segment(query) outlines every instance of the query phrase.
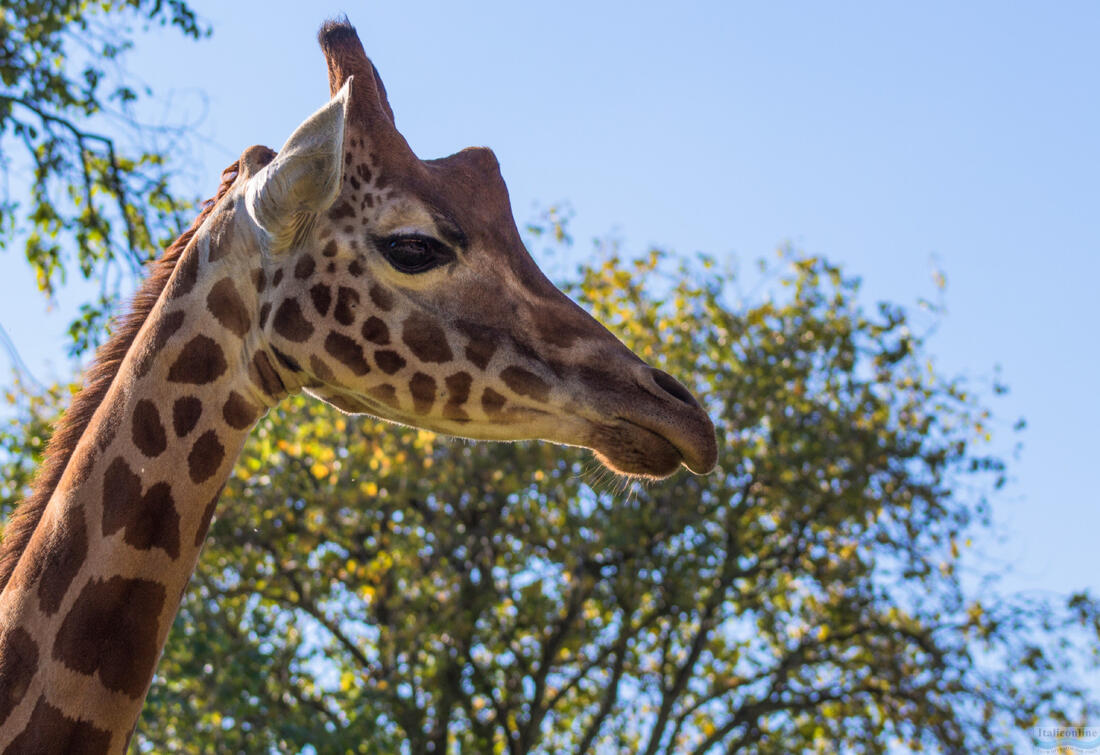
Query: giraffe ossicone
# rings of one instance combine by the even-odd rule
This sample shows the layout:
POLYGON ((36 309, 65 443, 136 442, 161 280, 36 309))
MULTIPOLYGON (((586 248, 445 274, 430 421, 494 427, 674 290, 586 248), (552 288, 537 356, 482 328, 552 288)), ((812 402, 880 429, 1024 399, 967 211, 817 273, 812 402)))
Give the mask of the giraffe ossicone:
POLYGON ((56 431, 31 498, 18 508, 0 548, 0 752, 118 752, 125 749, 225 481, 250 429, 270 406, 302 389, 342 409, 463 437, 485 440, 539 439, 591 448, 606 466, 623 474, 660 478, 683 466, 705 474, 717 461, 713 425, 692 394, 672 377, 645 364, 545 278, 521 243, 496 159, 488 149, 472 148, 438 160, 417 159, 397 129, 382 83, 350 24, 329 21, 319 35, 329 69, 330 101, 296 130, 279 153, 253 146, 225 173, 216 198, 157 264, 112 340, 98 354, 85 387, 56 431))

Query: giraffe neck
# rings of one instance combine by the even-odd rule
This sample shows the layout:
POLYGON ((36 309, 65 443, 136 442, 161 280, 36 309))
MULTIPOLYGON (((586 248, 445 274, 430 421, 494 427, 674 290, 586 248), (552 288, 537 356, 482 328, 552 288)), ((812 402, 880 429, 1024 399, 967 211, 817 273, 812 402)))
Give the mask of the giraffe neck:
POLYGON ((0 677, 12 681, 0 690, 0 752, 66 752, 79 745, 82 752, 122 752, 128 742, 210 522, 216 502, 249 431, 261 413, 290 390, 251 324, 256 322, 257 296, 246 254, 226 254, 215 230, 196 236, 132 346, 75 451, 4 591, 0 595, 0 667, 0 677))

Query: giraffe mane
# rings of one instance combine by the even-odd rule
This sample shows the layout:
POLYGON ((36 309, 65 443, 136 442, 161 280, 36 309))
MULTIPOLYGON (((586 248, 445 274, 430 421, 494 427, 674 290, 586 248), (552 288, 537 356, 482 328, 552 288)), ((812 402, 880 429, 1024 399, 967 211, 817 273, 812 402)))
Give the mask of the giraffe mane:
POLYGON ((114 332, 105 344, 98 348, 91 366, 87 370, 83 388, 74 396, 69 408, 60 417, 48 442, 40 471, 33 482, 31 494, 20 503, 11 516, 0 541, 0 592, 6 586, 72 456, 79 441, 104 398, 134 340, 168 282, 179 260, 194 236, 215 207, 231 188, 239 173, 239 159, 222 171, 220 184, 214 197, 205 201, 202 209, 190 227, 179 236, 151 266, 151 271, 131 300, 127 313, 116 319, 114 332))

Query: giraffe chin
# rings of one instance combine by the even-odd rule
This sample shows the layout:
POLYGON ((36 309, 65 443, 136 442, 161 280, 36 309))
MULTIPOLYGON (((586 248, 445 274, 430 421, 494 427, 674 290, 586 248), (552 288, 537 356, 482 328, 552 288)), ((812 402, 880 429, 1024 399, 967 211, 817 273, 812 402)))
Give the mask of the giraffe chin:
POLYGON ((684 457, 672 443, 656 433, 632 423, 625 422, 614 426, 601 426, 596 429, 591 440, 591 447, 598 461, 613 472, 630 477, 657 480, 672 476, 684 462, 684 457))

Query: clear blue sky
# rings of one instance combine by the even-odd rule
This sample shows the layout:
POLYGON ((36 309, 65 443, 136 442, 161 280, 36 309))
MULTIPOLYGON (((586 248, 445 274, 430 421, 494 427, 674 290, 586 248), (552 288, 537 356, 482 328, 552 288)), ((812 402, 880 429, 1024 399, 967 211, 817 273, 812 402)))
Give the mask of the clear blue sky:
MULTIPOLYGON (((441 156, 476 143, 494 147, 522 222, 548 203, 567 200, 574 208, 579 253, 591 237, 613 233, 638 249, 650 244, 749 262, 788 241, 808 253, 828 255, 865 280, 866 304, 885 297, 907 304, 932 293, 932 259, 948 274, 947 315, 930 344, 939 369, 988 381, 998 363, 1012 394, 994 403, 1006 452, 1014 440, 1008 428, 1019 415, 1030 422, 1011 486, 994 502, 996 524, 1007 542, 985 545, 990 569, 1013 568, 1010 587, 1060 592, 1087 586, 1100 593, 1100 511, 1095 476, 1100 400, 1097 395, 1100 226, 1100 3, 688 3, 220 2, 197 0, 191 4, 214 26, 214 37, 197 45, 160 30, 141 39, 129 62, 170 106, 166 120, 198 119, 190 193, 210 194, 220 169, 251 143, 277 146, 328 95, 324 67, 314 36, 324 17, 347 11, 385 80, 399 125, 421 157, 441 156)), ((0 318, 28 362, 42 374, 64 374, 64 317, 48 316, 16 254, 0 257, 5 286, 0 318)))

